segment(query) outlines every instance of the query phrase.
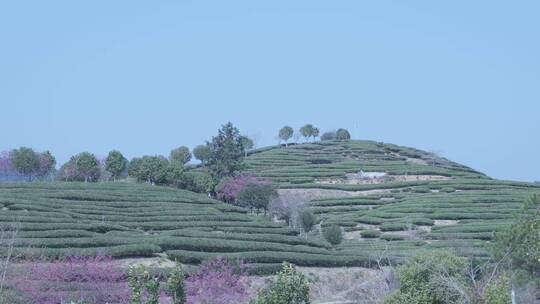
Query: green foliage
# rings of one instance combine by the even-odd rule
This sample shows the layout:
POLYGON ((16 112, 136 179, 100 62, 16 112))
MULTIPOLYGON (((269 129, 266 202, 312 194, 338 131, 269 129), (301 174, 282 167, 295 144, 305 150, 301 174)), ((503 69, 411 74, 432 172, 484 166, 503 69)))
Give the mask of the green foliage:
POLYGON ((139 266, 129 266, 127 273, 127 280, 128 284, 131 289, 131 298, 130 300, 131 304, 159 304, 159 287, 160 283, 158 277, 152 277, 142 264, 137 265, 139 266))
POLYGON ((210 150, 208 145, 198 145, 193 149, 193 153, 194 157, 200 161, 204 165, 209 158, 210 156, 210 150))
POLYGON ((381 240, 392 241, 398 241, 405 240, 406 238, 405 236, 399 235, 387 234, 383 234, 380 238, 381 240))
POLYGON ((399 290, 393 295, 386 299, 384 303, 389 304, 413 303, 424 304, 449 304, 458 303, 463 300, 463 296, 455 286, 464 286, 466 281, 464 273, 466 268, 466 259, 457 256, 447 251, 433 251, 429 252, 422 252, 411 258, 408 264, 398 267, 398 275, 400 286, 399 290))
POLYGON ((288 140, 292 137, 294 132, 292 127, 288 126, 285 126, 279 130, 279 134, 278 135, 280 139, 281 140, 283 140, 287 145, 288 140))
POLYGON ((361 231, 360 234, 363 238, 378 238, 381 234, 381 232, 377 230, 373 230, 369 229, 367 230, 361 231))
MULTIPOLYGON (((53 257, 68 255, 84 256, 100 254, 116 257, 144 257, 166 252, 171 260, 194 263, 216 256, 246 255, 251 261, 264 264, 261 268, 272 269, 265 264, 275 265, 289 259, 300 265, 320 266, 369 265, 369 259, 365 257, 345 257, 332 255, 326 242, 299 237, 297 232, 285 225, 274 223, 263 218, 249 215, 245 209, 220 202, 203 195, 170 187, 160 187, 131 183, 0 183, 0 201, 6 208, 0 215, 0 223, 9 223, 16 219, 20 228, 15 246, 15 252, 31 256, 35 255, 53 257)), ((198 172, 185 172, 197 176, 198 172)))
POLYGON ((323 141, 335 140, 336 138, 336 132, 334 131, 330 131, 322 134, 321 139, 323 141))
POLYGON ((140 181, 138 177, 140 168, 141 168, 142 158, 138 157, 134 157, 136 158, 132 158, 128 165, 128 175, 135 178, 140 181))
POLYGON ((442 192, 451 193, 456 191, 456 189, 451 187, 444 187, 438 191, 442 192))
POLYGON ((502 275, 495 280, 489 283, 485 288, 483 298, 485 303, 490 304, 512 304, 510 289, 511 291, 510 280, 506 275, 502 275))
POLYGON ((306 233, 309 233, 317 223, 318 220, 314 213, 309 209, 304 209, 299 212, 299 220, 301 225, 303 229, 306 233))
POLYGON ((240 205, 245 207, 252 208, 257 210, 262 209, 266 213, 270 202, 277 194, 273 186, 269 184, 248 183, 239 191, 236 198, 240 205))
POLYGON ((182 146, 181 147, 174 149, 170 152, 169 160, 171 163, 175 163, 179 164, 184 165, 191 160, 192 156, 190 152, 188 147, 182 146))
POLYGON ((380 230, 383 231, 405 231, 409 229, 409 225, 405 223, 401 222, 387 222, 380 225, 380 230))
POLYGON ((310 304, 309 295, 309 283, 306 277, 301 272, 297 271, 295 267, 289 263, 285 262, 282 267, 282 270, 277 274, 277 278, 267 286, 259 291, 258 300, 254 303, 263 304, 310 304))
POLYGON ((337 130, 335 136, 337 140, 350 140, 351 136, 348 130, 340 128, 340 129, 337 130))
POLYGON ((307 124, 300 128, 300 134, 308 140, 309 140, 310 137, 317 137, 319 134, 319 130, 316 128, 311 124, 307 124))
POLYGON ((179 188, 187 189, 189 185, 193 184, 194 175, 189 174, 185 170, 184 165, 180 162, 176 161, 168 163, 167 174, 167 182, 179 188))
POLYGON ((540 195, 534 194, 526 200, 518 214, 515 217, 514 221, 509 228, 495 234, 495 242, 492 251, 496 258, 501 258, 508 255, 515 268, 522 268, 534 274, 540 273, 540 195))
POLYGON ((343 238, 343 236, 342 231, 340 227, 336 225, 331 225, 329 226, 324 228, 323 231, 323 235, 326 240, 331 244, 334 246, 338 245, 342 242, 343 238))
POLYGON ((178 263, 173 269, 169 275, 167 280, 166 291, 168 295, 172 298, 172 304, 182 304, 186 303, 185 282, 185 274, 181 266, 178 263))
POLYGON ((201 193, 212 193, 217 183, 212 177, 212 176, 206 173, 199 173, 201 174, 196 174, 193 181, 193 188, 188 190, 201 193))
POLYGON ((105 164, 105 170, 111 174, 111 176, 114 180, 118 179, 125 170, 127 166, 127 160, 120 152, 116 150, 111 150, 113 151, 110 151, 106 159, 105 164))
POLYGON ((208 173, 200 172, 186 171, 182 165, 176 163, 170 165, 169 169, 168 178, 168 182, 174 185, 179 188, 184 189, 195 192, 202 193, 212 193, 216 185, 216 181, 208 173))
POLYGON ((72 156, 68 162, 62 166, 61 173, 66 180, 73 181, 96 182, 100 179, 100 164, 96 157, 92 154, 88 152, 83 152, 76 155, 72 156))
POLYGON ((167 159, 161 156, 144 156, 139 159, 133 159, 131 163, 129 172, 130 176, 137 178, 137 180, 152 184, 156 184, 165 182, 167 177, 169 173, 169 163, 167 159))
POLYGON ((242 139, 237 128, 236 128, 229 122, 222 126, 222 128, 218 130, 218 135, 212 138, 212 142, 209 143, 210 156, 207 163, 213 177, 217 179, 233 175, 244 168, 243 161, 244 151, 244 147, 242 143, 242 139))
POLYGON ((14 169, 18 172, 22 174, 28 175, 32 175, 38 172, 40 164, 39 158, 37 154, 33 149, 25 147, 20 147, 22 148, 11 150, 11 163, 14 169))
POLYGON ((100 166, 99 162, 96 157, 92 154, 88 152, 83 152, 75 156, 75 171, 84 178, 84 181, 97 181, 99 177, 100 173, 100 166))

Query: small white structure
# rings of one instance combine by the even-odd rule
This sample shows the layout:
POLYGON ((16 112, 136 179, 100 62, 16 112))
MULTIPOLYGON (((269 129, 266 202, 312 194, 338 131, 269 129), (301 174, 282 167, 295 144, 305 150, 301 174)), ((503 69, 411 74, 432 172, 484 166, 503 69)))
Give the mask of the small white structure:
POLYGON ((365 172, 362 170, 358 173, 357 174, 358 178, 363 179, 379 179, 387 176, 387 173, 383 172, 365 172))

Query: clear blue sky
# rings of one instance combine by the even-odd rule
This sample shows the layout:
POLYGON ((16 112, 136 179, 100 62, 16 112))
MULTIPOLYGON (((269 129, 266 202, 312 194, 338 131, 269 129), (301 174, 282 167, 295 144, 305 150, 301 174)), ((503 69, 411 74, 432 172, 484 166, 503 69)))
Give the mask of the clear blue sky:
POLYGON ((130 157, 146 154, 168 154, 170 149, 181 145, 194 146, 210 138, 222 123, 231 121, 247 134, 260 136, 259 145, 275 144, 277 130, 287 123, 296 128, 305 123, 313 123, 323 131, 340 127, 350 128, 355 138, 369 139, 440 151, 442 155, 475 168, 497 178, 523 180, 540 179, 540 32, 540 1, 273 1, 0 1, 0 150, 26 145, 39 150, 50 149, 62 163, 72 154, 87 150, 102 156, 115 147, 130 157))

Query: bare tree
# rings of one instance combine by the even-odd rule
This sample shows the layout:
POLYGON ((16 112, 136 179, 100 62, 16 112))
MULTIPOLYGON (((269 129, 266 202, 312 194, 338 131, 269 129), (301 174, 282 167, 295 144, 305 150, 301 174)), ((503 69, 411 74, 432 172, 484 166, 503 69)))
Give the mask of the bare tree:
POLYGON ((377 266, 375 274, 368 280, 367 280, 359 286, 359 290, 362 295, 363 300, 358 303, 381 304, 386 296, 399 287, 398 281, 396 277, 395 269, 390 258, 389 247, 387 243, 383 243, 383 248, 380 248, 381 243, 370 243, 370 259, 374 260, 377 266))
POLYGON ((275 197, 270 203, 270 211, 272 215, 276 218, 280 220, 284 220, 291 228, 296 229, 298 224, 297 218, 299 210, 307 204, 306 199, 302 196, 289 193, 279 193, 279 196, 275 197))

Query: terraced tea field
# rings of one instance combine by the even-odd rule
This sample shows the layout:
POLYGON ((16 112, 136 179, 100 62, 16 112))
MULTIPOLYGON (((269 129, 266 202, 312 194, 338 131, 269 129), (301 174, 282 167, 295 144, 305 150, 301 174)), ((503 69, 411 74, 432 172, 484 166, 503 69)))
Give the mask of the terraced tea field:
POLYGON ((330 251, 327 243, 318 239, 308 239, 297 236, 297 232, 258 216, 247 214, 246 210, 219 202, 200 194, 163 187, 123 183, 86 184, 82 183, 0 183, 0 219, 3 224, 16 224, 19 229, 18 238, 15 244, 18 253, 27 256, 31 255, 48 256, 105 254, 119 258, 126 257, 144 257, 165 256, 184 263, 197 264, 203 259, 216 255, 242 258, 255 266, 253 271, 271 271, 278 268, 284 259, 300 265, 311 266, 322 266, 367 265, 370 259, 358 254, 337 256, 330 251))
POLYGON ((349 141, 345 142, 327 142, 261 149, 251 154, 247 161, 249 170, 260 177, 273 180, 283 189, 282 193, 295 193, 309 201, 309 206, 320 217, 322 226, 335 224, 345 228, 347 241, 337 249, 342 254, 351 254, 379 247, 385 247, 385 253, 393 257, 401 257, 419 248, 456 248, 465 254, 485 255, 485 244, 493 238, 493 232, 505 229, 515 212, 529 195, 540 192, 540 188, 530 183, 494 180, 472 169, 420 150, 369 141, 349 141), (363 176, 355 173, 361 172, 368 173, 363 176))
POLYGON ((348 141, 344 142, 334 141, 332 142, 319 142, 311 144, 292 145, 288 147, 268 147, 253 151, 247 159, 248 169, 260 176, 280 183, 282 187, 300 187, 328 188, 350 190, 363 190, 375 187, 368 184, 332 184, 333 181, 346 179, 348 173, 356 173, 362 170, 366 172, 383 172, 395 177, 399 181, 406 179, 410 181, 416 181, 416 177, 429 175, 433 177, 486 178, 485 175, 470 168, 420 150, 372 141, 348 141), (320 183, 325 181, 329 183, 321 185, 320 183))
POLYGON ((540 187, 527 183, 494 180, 472 169, 419 150, 368 141, 330 142, 258 149, 246 158, 248 172, 273 180, 284 191, 295 191, 302 194, 321 221, 322 226, 336 224, 344 228, 346 240, 334 249, 316 233, 306 238, 287 226, 247 212, 247 210, 220 202, 200 194, 166 187, 124 183, 0 183, 0 223, 18 225, 19 231, 15 245, 18 254, 25 256, 48 256, 105 254, 119 258, 134 257, 162 257, 188 264, 196 264, 212 256, 239 257, 252 264, 255 272, 272 272, 285 260, 301 266, 333 267, 342 266, 370 266, 379 261, 399 262, 422 248, 456 248, 464 254, 486 255, 485 246, 492 238, 494 231, 505 229, 513 213, 530 194, 540 192, 540 187))

